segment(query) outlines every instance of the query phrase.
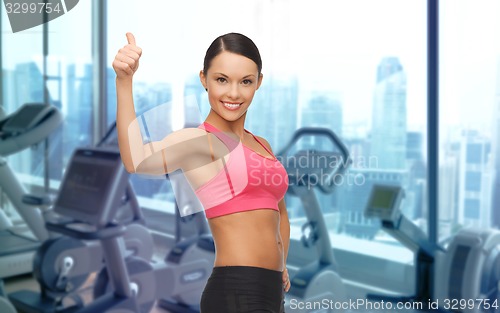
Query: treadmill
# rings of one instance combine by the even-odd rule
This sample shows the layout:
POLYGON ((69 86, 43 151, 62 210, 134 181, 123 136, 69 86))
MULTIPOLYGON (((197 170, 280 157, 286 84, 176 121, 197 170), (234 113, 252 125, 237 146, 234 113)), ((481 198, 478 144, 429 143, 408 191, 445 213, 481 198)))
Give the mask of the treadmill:
MULTIPOLYGON (((36 239, 16 233, 14 229, 9 226, 9 222, 3 223, 4 227, 0 229, 0 280, 4 278, 32 272, 32 263, 34 254, 40 243, 49 238, 49 234, 45 228, 45 223, 40 209, 24 202, 23 197, 28 193, 8 164, 5 157, 21 151, 44 140, 61 124, 63 119, 61 113, 56 107, 40 103, 29 103, 23 105, 16 111, 0 120, 0 188, 7 196, 19 214, 32 232, 36 239)), ((3 213, 1 217, 7 218, 3 213)))

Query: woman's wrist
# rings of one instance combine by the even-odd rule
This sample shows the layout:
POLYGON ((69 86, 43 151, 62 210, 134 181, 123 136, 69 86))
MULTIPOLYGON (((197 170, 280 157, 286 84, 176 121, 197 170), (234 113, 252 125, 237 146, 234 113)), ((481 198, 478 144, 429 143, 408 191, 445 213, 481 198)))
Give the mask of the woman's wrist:
POLYGON ((133 76, 129 76, 121 77, 117 76, 116 78, 116 82, 117 84, 126 85, 131 85, 133 80, 133 76))

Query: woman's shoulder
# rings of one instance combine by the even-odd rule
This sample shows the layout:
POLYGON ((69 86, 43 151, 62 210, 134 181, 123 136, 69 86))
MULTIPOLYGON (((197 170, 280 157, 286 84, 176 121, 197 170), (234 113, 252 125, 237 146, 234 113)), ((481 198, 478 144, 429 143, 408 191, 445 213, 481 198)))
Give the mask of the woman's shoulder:
POLYGON ((256 135, 252 132, 248 130, 245 131, 250 134, 254 137, 262 144, 271 151, 272 151, 272 149, 268 141, 263 137, 256 135))
POLYGON ((254 135, 259 141, 263 144, 271 151, 272 151, 272 149, 268 141, 264 138, 260 136, 254 135))

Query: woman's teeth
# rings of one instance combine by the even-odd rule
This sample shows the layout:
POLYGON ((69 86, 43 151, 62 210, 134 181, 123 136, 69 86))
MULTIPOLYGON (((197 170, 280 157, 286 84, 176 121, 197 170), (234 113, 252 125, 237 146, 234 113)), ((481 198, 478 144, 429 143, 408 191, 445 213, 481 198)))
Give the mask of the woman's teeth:
POLYGON ((234 109, 238 108, 241 104, 242 103, 236 104, 223 102, 224 106, 229 109, 234 109))

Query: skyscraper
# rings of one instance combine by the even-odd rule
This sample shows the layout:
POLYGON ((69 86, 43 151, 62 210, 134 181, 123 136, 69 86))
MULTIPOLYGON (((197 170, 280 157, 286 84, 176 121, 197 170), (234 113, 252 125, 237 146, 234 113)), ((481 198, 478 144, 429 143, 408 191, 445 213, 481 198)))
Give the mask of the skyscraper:
MULTIPOLYGON (((63 144, 67 147, 72 147, 66 150, 67 153, 72 152, 74 148, 92 144, 93 124, 92 116, 93 108, 91 94, 92 96, 92 83, 93 79, 92 74, 93 69, 91 64, 86 64, 70 63, 66 69, 66 91, 67 99, 63 99, 64 109, 67 113, 64 134, 63 144)), ((69 157, 69 155, 64 157, 69 157)))
POLYGON ((1 104, 3 108, 5 114, 9 114, 13 112, 19 105, 16 100, 17 98, 15 92, 14 93, 15 87, 15 75, 16 75, 15 71, 3 69, 2 74, 2 79, 3 89, 2 100, 1 104))
POLYGON ((406 76, 397 57, 387 57, 382 59, 377 69, 376 82, 373 101, 371 137, 364 146, 370 151, 363 157, 370 161, 362 166, 357 165, 348 172, 350 176, 357 179, 353 183, 343 186, 340 195, 339 207, 343 210, 343 218, 344 232, 356 237, 365 238, 373 238, 380 227, 379 221, 365 218, 363 214, 369 195, 374 184, 395 185, 402 186, 405 190, 405 198, 399 209, 407 217, 412 220, 421 217, 422 206, 419 200, 421 196, 422 184, 413 182, 414 178, 410 176, 407 166, 407 160, 411 159, 415 161, 421 160, 421 149, 422 137, 417 133, 407 133, 406 114, 406 76), (413 142, 412 150, 407 152, 407 141, 413 142))
POLYGON ((491 206, 493 175, 493 163, 490 158, 491 150, 491 142, 486 138, 474 131, 464 131, 461 141, 460 149, 459 192, 458 215, 458 223, 464 225, 479 227, 491 227, 491 206))
POLYGON ((308 127, 312 126, 323 127, 330 129, 335 132, 339 136, 341 136, 343 123, 342 108, 340 100, 336 97, 334 97, 324 94, 318 93, 313 95, 309 101, 301 110, 300 118, 302 127, 308 127))
POLYGON ((377 83, 375 88, 374 99, 372 114, 372 133, 371 155, 377 157, 379 161, 378 163, 381 169, 405 169, 406 153, 407 127, 406 116, 406 76, 400 63, 398 57, 387 57, 382 59, 377 71, 377 83))
MULTIPOLYGON (((7 94, 8 103, 7 101, 5 110, 8 115, 12 113, 26 103, 44 103, 44 85, 42 73, 35 62, 18 63, 13 73, 9 78, 13 81, 3 83, 12 86, 12 88, 2 90, 7 94)), ((36 175, 41 175, 41 169, 36 166, 43 163, 43 156, 42 149, 35 150, 25 150, 17 154, 16 158, 12 158, 10 165, 15 172, 22 173, 28 173, 36 175)))
POLYGON ((14 77, 14 82, 12 85, 15 89, 11 91, 4 90, 4 92, 14 92, 13 100, 15 102, 10 104, 14 107, 8 108, 8 111, 12 111, 20 107, 25 103, 36 102, 40 103, 44 102, 44 85, 42 73, 35 62, 19 63, 15 68, 14 77))
POLYGON ((459 171, 460 149, 458 144, 446 144, 439 168, 439 214, 440 236, 443 237, 452 235, 454 226, 458 224, 457 211, 458 213, 458 203, 459 171))
POLYGON ((494 106, 494 121, 493 126, 495 130, 493 137, 493 149, 494 169, 495 175, 493 187, 492 206, 492 225, 500 229, 500 57, 497 63, 497 67, 496 94, 494 106))

